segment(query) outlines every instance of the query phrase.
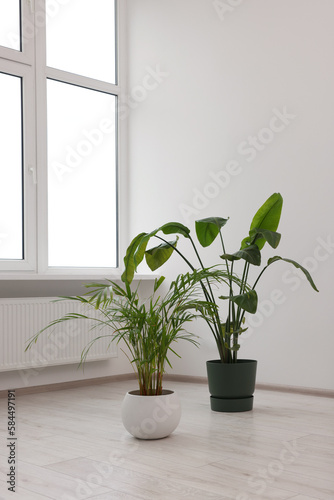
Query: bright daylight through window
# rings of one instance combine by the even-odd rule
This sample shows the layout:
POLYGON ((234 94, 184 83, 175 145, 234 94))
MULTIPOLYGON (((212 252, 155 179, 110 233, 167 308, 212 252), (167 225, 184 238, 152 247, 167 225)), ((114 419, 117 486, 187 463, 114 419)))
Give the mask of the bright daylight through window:
POLYGON ((25 272, 62 274, 115 268, 118 264, 117 209, 117 108, 120 91, 117 66, 117 0, 0 0, 0 160, 0 171, 2 178, 0 190, 0 269, 4 272, 25 272))
POLYGON ((22 131, 21 109, 21 78, 1 73, 0 74, 0 107, 1 111, 0 120, 0 173, 2 181, 0 185, 0 212, 2 220, 0 231, 0 257, 3 259, 23 259, 22 222, 22 138, 21 129, 22 131))

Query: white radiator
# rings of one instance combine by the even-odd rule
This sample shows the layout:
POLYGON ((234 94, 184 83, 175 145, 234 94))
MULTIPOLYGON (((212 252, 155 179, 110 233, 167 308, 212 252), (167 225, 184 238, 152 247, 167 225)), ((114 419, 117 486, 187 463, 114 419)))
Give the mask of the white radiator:
MULTIPOLYGON (((36 344, 29 350, 25 352, 28 339, 50 323, 49 322, 71 312, 79 312, 91 317, 98 317, 98 313, 92 308, 83 309, 83 305, 69 300, 57 302, 52 302, 54 298, 26 298, 22 299, 0 299, 0 371, 5 371, 74 363, 79 363, 82 351, 88 342, 97 336, 110 333, 109 329, 99 329, 89 330, 93 323, 87 320, 75 320, 62 323, 41 334, 36 344)), ((108 347, 112 338, 108 337, 99 340, 93 344, 87 357, 87 361, 101 360, 117 356, 117 347, 115 341, 108 347)))

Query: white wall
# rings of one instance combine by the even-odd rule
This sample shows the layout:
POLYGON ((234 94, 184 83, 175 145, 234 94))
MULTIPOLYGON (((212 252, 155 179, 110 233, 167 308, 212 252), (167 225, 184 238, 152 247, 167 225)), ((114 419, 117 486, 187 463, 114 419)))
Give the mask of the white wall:
MULTIPOLYGON (((172 0, 128 0, 130 118, 129 125, 130 237, 143 230, 149 230, 170 220, 177 220, 192 226, 195 219, 215 215, 231 218, 225 232, 228 251, 236 251, 241 240, 245 236, 254 213, 271 193, 282 192, 284 204, 280 228, 282 240, 277 253, 305 264, 312 274, 321 293, 315 293, 305 281, 288 273, 292 269, 283 263, 276 263, 265 276, 259 289, 263 312, 253 320, 257 324, 243 342, 241 356, 259 360, 258 382, 315 388, 334 389, 334 372, 332 358, 334 343, 330 314, 333 295, 334 261, 333 187, 334 77, 333 62, 334 34, 332 27, 334 4, 331 0, 254 0, 250 1, 172 0), (273 306, 270 296, 275 288, 281 292, 282 304, 273 306), (260 133, 259 151, 246 143, 260 133), (232 160, 237 163, 232 175, 226 173, 232 160), (281 113, 286 116, 281 120, 274 118, 281 113)), ((203 337, 201 349, 180 345, 181 360, 174 360, 174 372, 180 374, 205 376, 205 360, 217 357, 213 341, 204 327, 196 329, 203 337)), ((164 269, 170 279, 183 266, 175 259, 164 269)), ((206 251, 206 264, 215 263, 206 251)))

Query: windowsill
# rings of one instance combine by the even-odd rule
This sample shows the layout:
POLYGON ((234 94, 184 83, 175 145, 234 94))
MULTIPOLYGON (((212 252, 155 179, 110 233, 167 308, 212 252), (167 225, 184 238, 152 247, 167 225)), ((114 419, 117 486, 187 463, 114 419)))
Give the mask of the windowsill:
MULTIPOLYGON (((6 275, 2 273, 0 276, 0 299, 6 298, 45 297, 72 296, 81 295, 87 292, 86 284, 97 282, 105 282, 105 278, 114 281, 121 281, 121 274, 105 276, 101 275, 66 275, 54 274, 50 275, 24 274, 10 274, 6 275)), ((134 278, 136 282, 142 280, 149 283, 158 277, 158 275, 150 274, 136 274, 134 278)))

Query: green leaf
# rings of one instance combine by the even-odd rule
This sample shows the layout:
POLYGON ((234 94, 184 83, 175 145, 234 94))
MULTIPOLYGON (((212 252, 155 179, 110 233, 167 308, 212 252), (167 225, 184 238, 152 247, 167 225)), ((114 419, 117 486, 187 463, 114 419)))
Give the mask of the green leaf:
MULTIPOLYGON (((162 226, 149 233, 140 233, 134 238, 128 247, 124 258, 125 270, 121 277, 122 281, 125 282, 131 283, 138 266, 142 261, 144 257, 148 243, 151 237, 155 236, 160 230, 165 234, 180 234, 189 239, 190 230, 181 223, 174 222, 165 224, 162 226)), ((164 263, 163 261, 160 265, 164 263)))
POLYGON ((258 266, 261 264, 261 254, 259 249, 257 245, 254 244, 247 247, 238 251, 233 254, 225 254, 221 255, 221 258, 224 259, 231 261, 243 259, 251 264, 258 266))
POLYGON ((169 259, 173 252, 178 240, 178 237, 175 241, 161 244, 156 247, 146 250, 145 255, 146 261, 150 269, 154 271, 160 267, 169 259))
POLYGON ((281 238, 281 234, 274 231, 267 230, 265 229, 255 228, 250 231, 250 237, 254 236, 253 237, 253 243, 256 243, 257 239, 264 238, 267 243, 273 248, 277 248, 279 244, 281 238))
POLYGON ((113 282, 107 280, 108 284, 102 283, 93 283, 85 284, 84 287, 91 289, 84 294, 87 298, 88 302, 96 308, 94 309, 98 309, 102 303, 102 307, 106 307, 113 299, 113 282))
MULTIPOLYGON (((251 232, 255 229, 259 230, 259 229, 263 230, 276 231, 279 224, 282 209, 283 201, 282 197, 279 193, 275 193, 269 197, 256 213, 252 221, 250 228, 249 235, 243 240, 241 244, 241 248, 245 248, 247 246, 252 243, 252 239, 251 232)), ((256 244, 259 248, 261 250, 266 242, 265 238, 261 238, 256 241, 256 244)))
POLYGON ((273 263, 280 260, 290 263, 303 272, 312 287, 315 291, 319 292, 309 272, 302 266, 295 261, 287 258, 283 258, 279 256, 275 256, 269 259, 267 264, 268 266, 273 263))
MULTIPOLYGON (((246 331, 248 330, 248 326, 247 328, 240 329, 238 332, 239 336, 240 335, 246 331)), ((246 318, 243 318, 243 322, 245 319, 246 318)))
POLYGON ((159 230, 160 230, 165 234, 180 234, 185 237, 189 239, 190 229, 183 225, 183 224, 175 222, 170 222, 172 223, 167 223, 160 227, 159 230))
POLYGON ((135 254, 138 248, 141 244, 143 239, 148 233, 140 233, 133 239, 127 249, 126 254, 124 258, 125 269, 121 277, 122 281, 130 283, 132 282, 137 265, 137 259, 135 259, 135 254))
MULTIPOLYGON (((186 238, 189 238, 190 229, 178 222, 169 222, 149 233, 140 233, 133 239, 128 247, 124 258, 125 270, 122 275, 122 281, 125 282, 131 283, 138 266, 142 261, 146 252, 147 242, 161 230, 164 234, 180 234, 186 238)), ((171 256, 169 255, 164 261, 162 260, 160 265, 154 264, 154 270, 161 266, 171 256)))
POLYGON ((162 275, 160 278, 155 280, 154 285, 154 292, 156 292, 156 290, 160 287, 162 283, 165 279, 164 275, 163 277, 162 275))
MULTIPOLYGON (((230 332, 227 332, 226 329, 226 323, 225 323, 221 325, 223 334, 225 336, 226 333, 226 336, 230 337, 233 335, 237 334, 239 335, 246 331, 247 331, 248 327, 246 328, 239 328, 234 330, 233 323, 230 324, 230 332)), ((243 323, 245 322, 245 318, 244 317, 242 321, 243 323)), ((224 298, 228 298, 230 297, 226 297, 224 298)))
POLYGON ((113 297, 113 290, 112 286, 105 285, 105 287, 101 286, 100 289, 96 289, 94 294, 90 297, 89 302, 93 304, 93 306, 95 302, 95 309, 99 309, 99 308, 101 304, 105 306, 109 304, 113 297))
POLYGON ((198 240, 203 247, 209 246, 215 239, 219 233, 220 229, 226 224, 228 219, 225 219, 217 217, 204 218, 206 219, 197 220, 195 223, 196 232, 198 240))
POLYGON ((138 265, 142 262, 144 258, 147 245, 152 235, 152 232, 148 234, 143 236, 134 254, 134 259, 135 269, 137 270, 138 265))
POLYGON ((218 298, 223 299, 229 299, 243 309, 248 312, 252 314, 253 314, 257 311, 258 298, 257 294, 255 290, 251 290, 249 291, 239 295, 231 296, 221 296, 218 298))

